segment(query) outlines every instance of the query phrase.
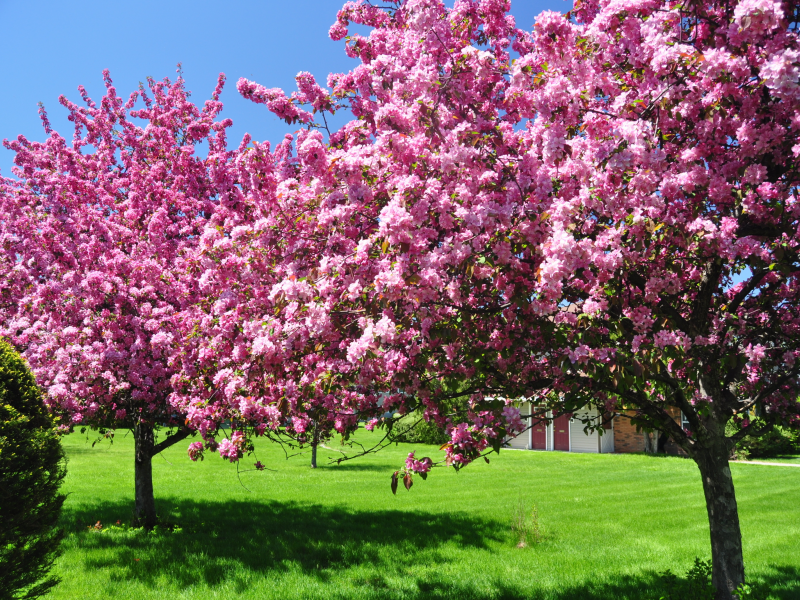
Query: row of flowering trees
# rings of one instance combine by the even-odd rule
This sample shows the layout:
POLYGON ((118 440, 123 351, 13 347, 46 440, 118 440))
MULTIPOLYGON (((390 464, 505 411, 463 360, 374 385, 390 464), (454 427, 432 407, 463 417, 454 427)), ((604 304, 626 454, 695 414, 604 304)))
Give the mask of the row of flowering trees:
MULTIPOLYGON (((568 14, 542 13, 532 32, 517 29, 507 0, 458 0, 450 10, 439 0, 398 0, 381 7, 348 1, 330 32, 359 63, 351 72, 330 75, 325 89, 308 73, 299 73, 293 95, 240 79, 238 91, 300 129, 275 146, 244 138, 236 149, 228 149, 219 96, 224 79, 201 109, 190 102, 182 80, 154 82, 122 100, 106 74, 107 92, 98 106, 81 90, 85 107, 61 98, 76 126, 72 144, 53 131, 43 144, 20 138, 5 145, 17 153, 15 176, 0 186, 3 333, 25 354, 65 426, 130 427, 136 438, 136 516, 148 526, 155 522, 150 459, 159 451, 199 431, 188 451, 193 460, 212 450, 235 462, 249 450, 253 435, 315 443, 334 433, 350 435, 364 419, 368 428, 392 426, 386 412, 419 410, 451 434, 443 461, 460 469, 525 427, 516 408, 492 398, 536 397, 543 409, 561 413, 592 405, 605 421, 623 406, 635 410, 637 425, 666 433, 699 465, 708 507, 715 588, 727 599, 745 579, 738 516, 728 457, 738 438, 760 435, 776 424, 800 427, 799 175, 800 81, 799 8, 791 1, 586 0, 568 14), (345 110, 354 118, 336 132, 316 124, 322 114, 345 110), (456 396, 468 399, 469 410, 456 421, 443 409, 456 396), (347 34, 350 22, 373 28, 367 37, 347 34), (690 423, 684 430, 669 415, 676 407, 690 423), (171 434, 158 442, 153 429, 172 424, 171 434), (220 427, 229 420, 235 429, 228 439, 220 427)), ((392 482, 428 472, 433 462, 411 457, 392 482)))

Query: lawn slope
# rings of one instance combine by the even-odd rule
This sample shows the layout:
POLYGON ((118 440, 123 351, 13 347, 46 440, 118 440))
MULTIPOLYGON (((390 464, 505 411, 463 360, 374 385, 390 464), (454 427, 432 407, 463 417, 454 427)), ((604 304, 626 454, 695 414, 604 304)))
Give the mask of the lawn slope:
MULTIPOLYGON (((286 460, 280 448, 260 444, 257 458, 276 471, 238 471, 214 454, 201 463, 191 463, 181 445, 154 459, 154 484, 160 517, 179 526, 174 532, 129 530, 133 492, 133 441, 120 433, 113 445, 88 443, 77 433, 65 438, 69 466, 63 522, 69 533, 55 570, 63 580, 50 599, 313 599, 520 599, 583 600, 651 598, 657 574, 667 569, 683 573, 696 557, 709 558, 708 528, 698 470, 690 460, 632 455, 587 455, 507 450, 487 463, 474 464, 459 472, 439 468, 425 482, 417 477, 410 493, 401 488, 394 497, 389 486, 391 472, 400 467, 409 450, 438 457, 437 448, 405 445, 336 466, 327 463, 336 453, 321 450, 320 469, 310 470, 308 454, 286 460), (537 506, 545 536, 543 542, 519 549, 509 526, 519 501, 537 506), (100 520, 102 530, 89 528, 100 520)), ((800 598, 800 469, 734 464, 732 469, 740 507, 747 574, 772 589, 772 599, 800 598)), ((240 469, 250 469, 255 459, 245 459, 240 469)))

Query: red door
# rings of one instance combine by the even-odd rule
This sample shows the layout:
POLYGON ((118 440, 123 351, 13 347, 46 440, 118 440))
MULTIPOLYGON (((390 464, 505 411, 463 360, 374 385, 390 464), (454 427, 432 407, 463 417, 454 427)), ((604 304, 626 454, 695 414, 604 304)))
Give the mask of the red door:
POLYGON ((561 451, 569 451, 570 447, 569 428, 569 422, 572 414, 566 414, 553 419, 553 438, 554 450, 561 451))
POLYGON ((532 427, 532 449, 537 450, 546 450, 546 423, 537 420, 532 427))

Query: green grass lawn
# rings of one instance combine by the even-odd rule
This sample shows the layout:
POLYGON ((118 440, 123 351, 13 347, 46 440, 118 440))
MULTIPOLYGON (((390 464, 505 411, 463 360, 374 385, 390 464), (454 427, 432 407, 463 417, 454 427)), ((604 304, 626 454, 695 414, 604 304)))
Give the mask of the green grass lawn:
MULTIPOLYGON (((411 449, 438 457, 436 447, 402 446, 337 466, 329 466, 325 458, 335 453, 321 450, 321 468, 310 470, 307 455, 285 460, 279 448, 261 444, 258 458, 276 471, 236 473, 236 468, 211 454, 202 464, 189 462, 185 442, 154 459, 154 481, 160 517, 181 527, 177 531, 146 533, 122 528, 88 529, 99 520, 105 526, 130 522, 133 491, 133 442, 119 433, 115 443, 92 446, 76 433, 64 439, 69 461, 63 522, 68 532, 55 572, 64 580, 48 598, 89 599, 314 599, 576 599, 652 598, 659 571, 685 572, 695 557, 709 558, 708 526, 698 471, 692 462, 681 458, 504 451, 489 464, 474 464, 460 472, 438 469, 425 482, 417 477, 411 491, 390 492, 390 476, 411 449), (543 542, 519 549, 510 528, 512 516, 520 501, 536 505, 545 535, 543 542)), ((732 469, 738 494, 748 576, 772 590, 770 598, 800 598, 800 469, 733 465, 732 469)), ((246 459, 241 468, 249 468, 255 459, 246 459)))
POLYGON ((782 463, 789 464, 793 464, 800 465, 800 455, 781 455, 773 457, 765 458, 751 458, 750 460, 757 462, 782 463))

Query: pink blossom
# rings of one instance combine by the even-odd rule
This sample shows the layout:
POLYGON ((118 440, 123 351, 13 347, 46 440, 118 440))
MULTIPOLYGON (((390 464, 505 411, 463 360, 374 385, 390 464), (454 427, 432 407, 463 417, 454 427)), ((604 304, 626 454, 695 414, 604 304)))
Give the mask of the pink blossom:
POLYGON ((744 349, 744 353, 747 358, 749 362, 753 363, 756 365, 764 359, 766 355, 766 349, 763 345, 759 344, 754 345, 749 343, 748 346, 744 349))
POLYGON ((734 22, 738 25, 740 29, 748 30, 751 35, 755 35, 768 33, 773 29, 778 27, 783 17, 783 11, 780 2, 773 0, 741 0, 736 6, 734 10, 734 22))
POLYGON ((223 458, 227 458, 230 462, 237 462, 242 456, 240 448, 230 440, 226 439, 221 440, 217 448, 219 453, 223 458))
POLYGON ((306 123, 312 121, 312 115, 308 112, 298 108, 290 99, 285 96, 283 90, 276 88, 268 89, 260 85, 243 78, 237 82, 237 89, 242 96, 255 102, 265 104, 270 111, 280 118, 285 120, 290 123, 297 122, 306 123))
POLYGON ((761 68, 761 75, 767 87, 773 89, 778 96, 788 98, 796 98, 800 92, 800 51, 792 48, 784 48, 770 57, 761 68))
POLYGON ((292 424, 293 428, 296 432, 300 434, 305 433, 310 422, 310 419, 305 418, 296 416, 292 418, 292 424))
POLYGON ((406 469, 411 472, 420 473, 428 473, 432 466, 432 462, 430 458, 426 457, 421 460, 415 459, 415 453, 411 452, 405 461, 406 469))
POLYGON ((203 442, 192 442, 188 447, 188 454, 189 458, 193 461, 197 461, 198 459, 203 460, 203 442))
POLYGON ((506 430, 511 435, 523 431, 526 427, 521 418, 520 411, 517 407, 509 405, 503 408, 503 418, 506 424, 506 430))

